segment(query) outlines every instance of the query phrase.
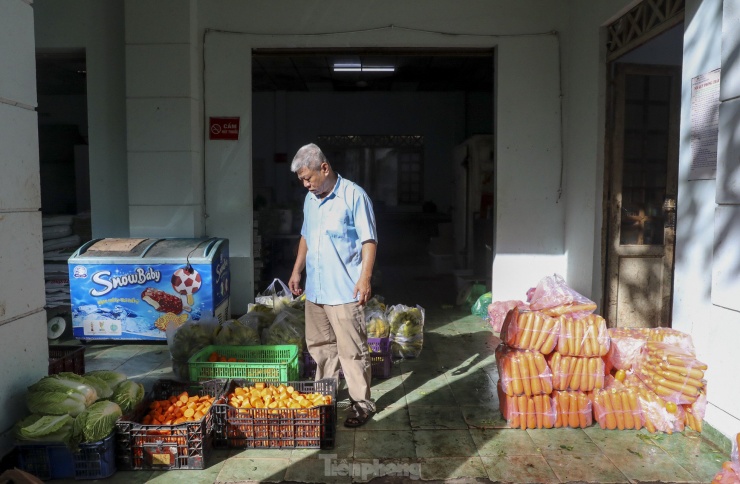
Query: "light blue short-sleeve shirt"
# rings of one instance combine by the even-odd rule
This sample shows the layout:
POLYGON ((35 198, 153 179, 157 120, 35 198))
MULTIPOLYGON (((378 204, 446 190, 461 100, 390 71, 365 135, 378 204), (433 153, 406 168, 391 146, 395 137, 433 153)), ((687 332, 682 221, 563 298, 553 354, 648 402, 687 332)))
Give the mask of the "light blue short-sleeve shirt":
POLYGON ((308 300, 317 304, 338 305, 357 301, 353 296, 354 288, 362 272, 361 250, 363 242, 372 240, 377 242, 375 219, 370 198, 360 186, 339 176, 331 193, 321 200, 312 193, 307 194, 304 203, 304 219, 301 232, 307 243, 306 268, 307 275, 305 293, 308 300))

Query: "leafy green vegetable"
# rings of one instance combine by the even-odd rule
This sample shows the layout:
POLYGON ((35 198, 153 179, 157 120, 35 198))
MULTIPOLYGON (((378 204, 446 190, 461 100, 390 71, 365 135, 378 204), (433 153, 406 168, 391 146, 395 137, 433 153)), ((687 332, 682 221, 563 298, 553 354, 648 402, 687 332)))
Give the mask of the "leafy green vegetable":
POLYGON ((274 322, 262 333, 262 343, 266 345, 296 345, 300 348, 304 348, 305 332, 305 314, 297 310, 285 307, 277 316, 274 322))
POLYGON ((99 399, 108 399, 113 394, 113 390, 108 383, 104 380, 95 376, 83 376, 84 382, 89 385, 95 390, 97 395, 99 399))
POLYGON ((260 337, 258 327, 258 323, 255 321, 242 323, 240 320, 227 320, 221 324, 214 338, 214 345, 224 345, 247 346, 260 345, 260 337))
POLYGON ((26 398, 27 407, 31 413, 46 415, 69 415, 75 417, 87 408, 85 397, 80 393, 70 390, 66 392, 58 391, 48 391, 39 390, 27 393, 26 398))
POLYGON ((107 382, 111 389, 115 389, 115 387, 122 382, 127 380, 127 376, 121 372, 110 370, 96 370, 85 373, 83 376, 86 377, 93 377, 101 379, 107 382))
POLYGON ((127 413, 132 410, 144 399, 145 391, 142 384, 131 380, 126 380, 118 385, 115 389, 111 398, 112 401, 120 406, 123 413, 127 413))
POLYGON ((18 440, 23 441, 58 442, 69 443, 72 433, 74 419, 68 414, 53 416, 44 416, 36 414, 32 414, 16 424, 15 429, 15 435, 18 440))
POLYGON ((214 330, 217 325, 201 324, 200 322, 188 321, 175 330, 176 331, 169 346, 170 352, 173 358, 177 360, 187 360, 194 354, 205 346, 212 344, 214 330))
POLYGON ((627 451, 635 455, 636 455, 641 458, 643 457, 641 453, 628 448, 627 451))
POLYGON ((565 445, 560 445, 559 447, 562 449, 570 451, 571 451, 575 448, 573 446, 565 445))
POLYGON ((122 416, 122 411, 119 405, 111 401, 98 401, 77 416, 74 420, 72 436, 72 445, 74 449, 80 442, 96 442, 101 440, 108 436, 113 430, 117 419, 122 416))

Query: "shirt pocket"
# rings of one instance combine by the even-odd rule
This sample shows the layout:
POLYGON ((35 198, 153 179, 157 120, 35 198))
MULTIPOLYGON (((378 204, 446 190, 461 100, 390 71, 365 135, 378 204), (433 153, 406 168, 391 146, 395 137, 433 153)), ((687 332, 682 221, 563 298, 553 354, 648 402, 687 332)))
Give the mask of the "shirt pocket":
POLYGON ((326 212, 324 220, 324 230, 327 236, 334 238, 338 237, 341 238, 346 238, 350 230, 355 230, 351 225, 351 219, 349 211, 345 209, 334 209, 326 212))

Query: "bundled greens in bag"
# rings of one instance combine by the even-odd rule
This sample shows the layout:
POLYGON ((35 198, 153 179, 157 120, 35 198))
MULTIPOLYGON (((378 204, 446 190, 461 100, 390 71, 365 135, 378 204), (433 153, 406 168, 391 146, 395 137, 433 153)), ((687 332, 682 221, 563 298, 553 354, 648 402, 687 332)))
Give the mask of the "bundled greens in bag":
POLYGON ((214 319, 202 319, 198 321, 189 320, 179 326, 173 323, 168 324, 166 333, 167 337, 168 345, 172 358, 179 361, 186 361, 201 349, 212 344, 215 331, 218 326, 218 320, 214 319))
POLYGON ((266 329, 262 332, 262 343, 265 345, 295 345, 300 348, 304 348, 305 334, 305 313, 285 306, 277 315, 274 322, 266 329))
POLYGON ((421 306, 411 307, 400 305, 393 305, 388 312, 388 318, 390 326, 391 350, 393 356, 399 358, 414 358, 418 357, 421 351, 423 343, 424 310, 421 306))
POLYGON ((250 303, 248 306, 248 312, 239 318, 239 320, 255 320, 258 322, 258 326, 260 333, 266 328, 270 326, 274 320, 276 315, 271 306, 258 303, 250 303))
POLYGON ((241 318, 238 320, 229 320, 222 322, 214 338, 214 345, 249 346, 260 345, 259 322, 255 319, 250 320, 246 317, 243 321, 241 318))

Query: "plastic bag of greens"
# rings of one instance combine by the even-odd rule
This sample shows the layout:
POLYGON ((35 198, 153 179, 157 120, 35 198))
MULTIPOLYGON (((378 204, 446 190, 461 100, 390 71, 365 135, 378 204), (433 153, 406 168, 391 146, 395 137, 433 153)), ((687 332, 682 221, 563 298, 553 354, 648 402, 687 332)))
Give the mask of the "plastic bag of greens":
POLYGON ((248 312, 238 319, 242 320, 244 318, 250 319, 255 318, 258 322, 260 333, 274 321, 276 314, 271 307, 260 303, 248 303, 248 312))
POLYGON ((481 295, 473 305, 471 308, 471 313, 484 319, 488 319, 488 307, 492 302, 492 292, 488 292, 481 295))
POLYGON ((243 321, 241 318, 238 320, 231 319, 221 323, 214 337, 214 345, 221 345, 246 346, 260 345, 259 321, 255 318, 250 319, 246 317, 243 321))
POLYGON ((367 334, 368 338, 387 338, 390 334, 390 326, 385 311, 378 309, 371 309, 366 306, 365 313, 365 319, 367 334))
POLYGON ((176 360, 187 360, 193 355, 206 346, 213 344, 214 335, 219 324, 218 320, 214 318, 203 318, 198 321, 189 320, 179 326, 173 323, 168 324, 166 332, 168 345, 172 358, 176 360))
POLYGON ((278 312, 285 306, 289 304, 293 301, 293 297, 292 293, 286 284, 277 278, 268 285, 266 289, 256 296, 255 302, 272 308, 274 312, 278 312))
POLYGON ((391 351, 393 357, 398 358, 415 358, 419 356, 423 345, 423 331, 425 312, 421 306, 411 307, 403 305, 394 305, 389 308, 388 313, 388 319, 390 327, 391 351))
POLYGON ((277 315, 274 322, 266 329, 262 332, 262 344, 267 345, 295 345, 302 349, 305 345, 305 313, 285 306, 277 315))

